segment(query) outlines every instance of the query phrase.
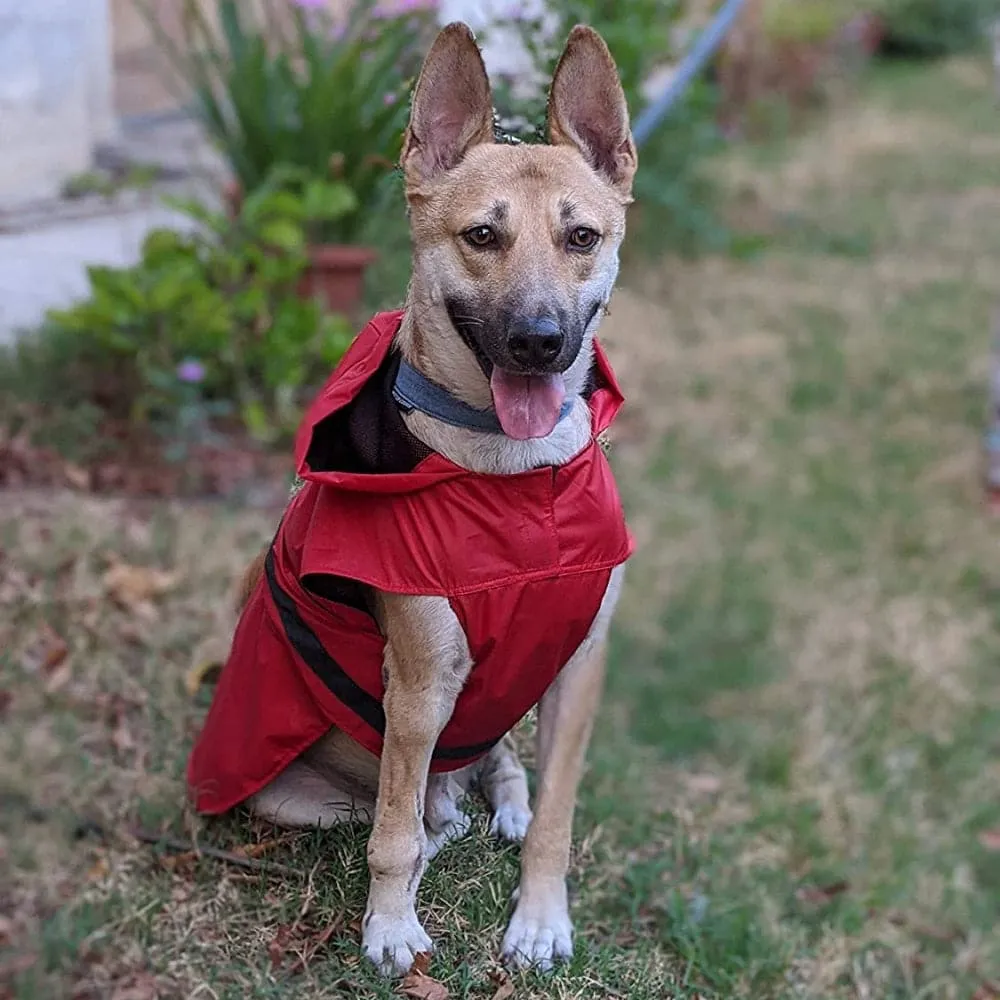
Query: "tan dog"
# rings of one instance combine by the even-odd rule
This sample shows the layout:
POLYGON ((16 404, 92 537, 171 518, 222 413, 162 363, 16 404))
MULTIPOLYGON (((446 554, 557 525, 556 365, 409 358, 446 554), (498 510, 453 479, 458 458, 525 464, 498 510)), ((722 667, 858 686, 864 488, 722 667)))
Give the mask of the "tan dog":
MULTIPOLYGON (((430 450, 476 473, 507 475, 567 463, 592 441, 592 426, 584 393, 594 357, 593 336, 612 292, 637 160, 623 92, 608 48, 593 30, 578 26, 571 34, 553 79, 549 110, 550 146, 495 144, 491 93, 480 53, 466 25, 444 27, 428 55, 417 85, 402 156, 414 247, 414 269, 397 345, 405 361, 468 404, 485 409, 494 405, 499 382, 484 372, 510 364, 524 370, 526 349, 543 371, 557 373, 569 404, 568 415, 539 435, 537 412, 511 405, 506 417, 514 434, 483 433, 446 423, 417 410, 404 415, 408 430, 430 450), (556 332, 525 344, 515 341, 522 316, 554 317, 556 332)), ((541 700, 538 727, 539 792, 532 819, 525 774, 508 739, 499 742, 480 763, 450 774, 428 774, 432 752, 474 664, 462 626, 447 599, 374 592, 371 604, 384 638, 385 728, 381 762, 340 730, 331 730, 250 800, 254 812, 284 825, 330 825, 368 813, 375 820, 367 849, 372 884, 363 925, 363 951, 383 972, 402 974, 431 943, 416 917, 415 900, 425 862, 446 841, 464 833, 470 824, 456 802, 473 781, 479 782, 494 813, 493 830, 508 839, 524 841, 519 896, 501 948, 508 961, 547 968, 573 951, 565 882, 577 785, 602 688, 606 635, 620 589, 622 568, 616 567, 586 637, 541 700)), ((242 592, 245 600, 257 585, 265 566, 263 555, 249 568, 242 592)))

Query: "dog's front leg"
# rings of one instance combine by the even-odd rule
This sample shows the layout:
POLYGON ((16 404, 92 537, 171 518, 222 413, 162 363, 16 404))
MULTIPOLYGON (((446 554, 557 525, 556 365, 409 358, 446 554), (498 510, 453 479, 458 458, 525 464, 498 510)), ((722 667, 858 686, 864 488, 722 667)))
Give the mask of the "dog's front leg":
POLYGON ((502 951, 506 960, 522 968, 533 965, 546 972, 556 960, 572 957, 573 938, 566 887, 576 795, 594 719, 603 689, 607 632, 620 590, 623 568, 619 567, 612 573, 601 608, 585 640, 540 703, 537 736, 538 791, 533 820, 529 826, 522 851, 520 883, 516 908, 504 937, 502 951))
POLYGON ((367 850, 371 881, 368 901, 362 927, 363 951, 385 975, 406 973, 418 952, 431 950, 431 941, 417 919, 415 908, 416 894, 428 855, 424 823, 424 804, 432 751, 453 710, 456 698, 471 668, 470 652, 459 622, 445 599, 381 594, 378 599, 379 619, 386 637, 384 707, 386 723, 374 823, 367 850))

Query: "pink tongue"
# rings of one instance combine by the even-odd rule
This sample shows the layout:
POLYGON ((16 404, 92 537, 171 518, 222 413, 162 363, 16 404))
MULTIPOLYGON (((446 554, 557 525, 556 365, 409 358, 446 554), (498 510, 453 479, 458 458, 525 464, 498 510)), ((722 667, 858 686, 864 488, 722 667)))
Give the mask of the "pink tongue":
POLYGON ((521 440, 544 437, 551 433, 558 422, 565 396, 565 386, 561 375, 528 376, 511 374, 494 367, 491 379, 491 389, 495 408, 503 431, 510 438, 521 440))

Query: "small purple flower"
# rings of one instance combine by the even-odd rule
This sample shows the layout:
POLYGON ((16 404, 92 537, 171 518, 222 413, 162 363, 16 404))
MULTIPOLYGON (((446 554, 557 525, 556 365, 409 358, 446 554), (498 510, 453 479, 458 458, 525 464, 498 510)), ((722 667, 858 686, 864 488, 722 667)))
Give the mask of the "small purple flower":
POLYGON ((206 375, 206 370, 204 365, 198 360, 189 358, 181 362, 176 369, 176 376, 182 382, 190 384, 197 384, 202 382, 206 375))
POLYGON ((390 106, 394 104, 397 100, 397 95, 393 93, 386 93, 383 98, 383 104, 386 106, 390 106))
POLYGON ((327 0, 292 0, 295 6, 299 7, 300 9, 311 10, 325 8, 327 5, 327 0))

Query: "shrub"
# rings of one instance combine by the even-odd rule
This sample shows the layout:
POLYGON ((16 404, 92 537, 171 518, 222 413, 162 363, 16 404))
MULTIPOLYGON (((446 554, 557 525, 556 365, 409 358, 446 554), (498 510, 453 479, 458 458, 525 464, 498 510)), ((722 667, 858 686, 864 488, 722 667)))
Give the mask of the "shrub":
POLYGON ((146 237, 139 262, 130 268, 90 267, 91 297, 69 309, 50 312, 48 337, 58 342, 76 340, 76 359, 86 369, 93 397, 111 415, 163 434, 176 447, 211 434, 213 426, 226 417, 236 418, 255 438, 271 442, 294 431, 305 391, 321 379, 339 359, 351 339, 348 324, 340 317, 324 315, 319 304, 296 293, 307 263, 308 228, 353 206, 351 192, 339 185, 310 181, 292 193, 287 170, 279 170, 245 199, 235 221, 194 201, 173 202, 192 222, 191 232, 158 229, 146 237))
POLYGON ((936 57, 973 48, 981 40, 984 28, 990 20, 1000 17, 1000 0, 881 0, 879 10, 884 19, 886 31, 886 48, 895 54, 918 57, 936 57))
POLYGON ((870 12, 873 4, 864 0, 769 0, 763 8, 762 27, 764 35, 770 42, 781 41, 807 43, 822 45, 828 42, 854 17, 870 12))

